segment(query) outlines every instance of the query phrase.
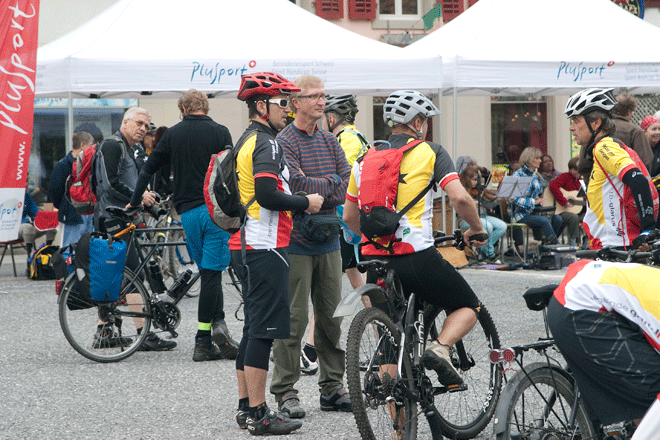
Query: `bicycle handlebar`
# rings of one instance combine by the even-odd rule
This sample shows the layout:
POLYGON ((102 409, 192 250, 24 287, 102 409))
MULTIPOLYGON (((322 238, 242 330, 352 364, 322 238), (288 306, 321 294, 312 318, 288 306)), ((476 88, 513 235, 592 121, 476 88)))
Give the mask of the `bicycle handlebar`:
POLYGON ((651 258, 654 256, 654 252, 639 252, 635 250, 619 250, 606 247, 598 250, 579 250, 575 252, 576 257, 584 259, 599 259, 609 261, 618 261, 631 262, 643 260, 651 258))

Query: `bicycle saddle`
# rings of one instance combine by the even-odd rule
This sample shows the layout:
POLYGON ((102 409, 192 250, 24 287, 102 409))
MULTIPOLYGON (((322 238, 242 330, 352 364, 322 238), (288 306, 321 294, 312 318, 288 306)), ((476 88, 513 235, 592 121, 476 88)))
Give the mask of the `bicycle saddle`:
POLYGON ((540 311, 546 308, 552 296, 554 291, 558 286, 558 284, 551 284, 544 286, 530 289, 526 291, 523 295, 527 305, 528 309, 535 311, 540 311))

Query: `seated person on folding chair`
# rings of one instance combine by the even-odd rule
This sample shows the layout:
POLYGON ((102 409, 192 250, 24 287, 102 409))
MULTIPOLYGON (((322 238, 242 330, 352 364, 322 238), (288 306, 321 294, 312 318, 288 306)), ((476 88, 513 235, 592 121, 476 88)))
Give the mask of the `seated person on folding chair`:
MULTIPOLYGON (((479 249, 478 260, 483 261, 496 262, 497 256, 494 246, 497 241, 503 236, 507 228, 506 223, 500 219, 492 216, 487 215, 487 209, 486 205, 496 199, 495 195, 482 188, 480 191, 477 186, 479 177, 477 167, 468 165, 460 174, 459 179, 466 190, 472 197, 474 201, 478 211, 481 223, 488 234, 488 238, 484 245, 479 249)), ((465 220, 460 219, 459 226, 463 229, 468 229, 469 226, 465 220)))
POLYGON ((46 244, 50 245, 54 241, 56 234, 56 229, 41 231, 34 226, 34 220, 38 212, 38 207, 27 190, 25 193, 23 215, 18 237, 25 242, 28 256, 27 264, 29 269, 32 252, 36 247, 35 240, 41 236, 46 235, 46 244))
POLYGON ((561 174, 550 182, 549 189, 553 196, 557 204, 563 208, 558 215, 562 218, 562 229, 567 227, 569 245, 573 247, 577 246, 580 234, 582 218, 584 217, 584 200, 571 197, 571 194, 577 195, 581 187, 578 165, 579 157, 575 157, 569 160, 568 165, 569 171, 561 174))
POLYGON ((534 172, 537 170, 541 163, 542 153, 538 148, 532 147, 528 147, 521 153, 520 160, 522 167, 512 175, 516 177, 534 177, 534 178, 522 197, 518 197, 511 199, 513 208, 511 216, 511 221, 526 224, 532 228, 535 238, 540 239, 546 244, 558 244, 557 236, 561 228, 562 218, 558 215, 553 214, 551 218, 545 215, 540 215, 534 214, 534 210, 537 206, 542 206, 543 201, 542 194, 544 189, 540 179, 534 172))

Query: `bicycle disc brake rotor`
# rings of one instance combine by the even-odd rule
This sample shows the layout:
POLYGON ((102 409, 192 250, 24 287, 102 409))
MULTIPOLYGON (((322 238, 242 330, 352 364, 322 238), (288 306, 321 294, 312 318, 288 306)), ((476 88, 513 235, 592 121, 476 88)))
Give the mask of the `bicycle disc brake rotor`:
POLYGON ((166 303, 164 302, 160 304, 155 304, 153 311, 154 317, 153 322, 156 327, 162 330, 167 330, 168 326, 172 329, 176 329, 181 321, 181 313, 178 307, 171 303, 166 303))

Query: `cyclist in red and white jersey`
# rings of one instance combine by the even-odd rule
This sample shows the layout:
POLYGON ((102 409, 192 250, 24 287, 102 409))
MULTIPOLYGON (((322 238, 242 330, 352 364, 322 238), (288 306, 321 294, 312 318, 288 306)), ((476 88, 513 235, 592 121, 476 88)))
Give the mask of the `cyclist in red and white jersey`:
POLYGON ((610 112, 616 103, 610 89, 591 88, 577 93, 569 99, 564 112, 571 120, 570 129, 576 142, 581 146, 579 169, 588 185, 587 190, 588 207, 583 222, 584 229, 588 236, 591 249, 598 249, 604 246, 615 247, 636 248, 640 246, 654 227, 658 212, 658 195, 650 180, 647 170, 635 152, 620 141, 611 137, 615 129, 610 112))
POLYGON ((570 265, 562 282, 556 290, 548 306, 548 322, 556 343, 574 376, 588 412, 603 425, 640 419, 655 400, 660 390, 660 297, 657 293, 660 289, 660 268, 637 264, 582 260, 570 265))

